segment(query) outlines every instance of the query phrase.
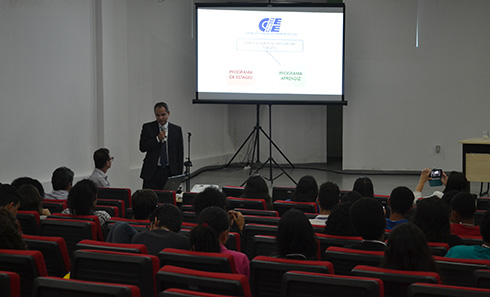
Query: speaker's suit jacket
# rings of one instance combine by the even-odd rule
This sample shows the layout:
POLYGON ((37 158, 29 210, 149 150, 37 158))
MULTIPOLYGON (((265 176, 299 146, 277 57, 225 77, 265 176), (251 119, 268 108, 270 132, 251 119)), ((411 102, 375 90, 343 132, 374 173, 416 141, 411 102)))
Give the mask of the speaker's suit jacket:
MULTIPOLYGON (((146 152, 146 155, 144 159, 140 177, 145 180, 150 179, 155 173, 157 169, 158 161, 163 143, 157 141, 157 135, 159 134, 160 130, 157 120, 147 123, 143 125, 140 137, 139 148, 141 152, 146 152)), ((168 150, 169 176, 179 175, 183 173, 183 140, 181 127, 168 122, 168 150)))

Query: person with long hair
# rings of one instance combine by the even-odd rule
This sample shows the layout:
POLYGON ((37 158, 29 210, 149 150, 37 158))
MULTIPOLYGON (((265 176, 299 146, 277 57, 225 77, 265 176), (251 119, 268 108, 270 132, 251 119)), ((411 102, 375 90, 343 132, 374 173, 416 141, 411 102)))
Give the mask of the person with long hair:
MULTIPOLYGON (((450 172, 449 176, 442 170, 441 182, 445 187, 443 191, 434 191, 432 195, 428 196, 436 196, 441 199, 445 193, 452 191, 462 191, 469 192, 469 184, 466 178, 462 172, 454 171, 450 172)), ((425 168, 421 173, 418 183, 414 192, 415 200, 421 198, 425 183, 431 179, 430 174, 432 170, 429 168, 425 168)))
POLYGON ((366 177, 359 177, 355 182, 353 187, 353 191, 360 193, 362 197, 369 197, 373 198, 374 196, 374 187, 372 182, 370 178, 366 177))
POLYGON ((256 174, 249 177, 247 181, 243 192, 240 198, 255 199, 264 199, 266 203, 267 208, 271 210, 273 209, 272 201, 267 184, 262 176, 258 174, 256 174))
POLYGON ((282 216, 278 226, 277 235, 276 234, 277 250, 278 256, 282 258, 286 258, 306 260, 314 259, 317 251, 317 240, 311 224, 305 214, 301 210, 293 208, 289 210, 282 216))
POLYGON ((314 177, 310 175, 306 175, 299 180, 297 185, 291 197, 291 201, 300 202, 316 202, 318 195, 318 186, 316 181, 314 177))
POLYGON ((23 250, 27 249, 27 245, 24 241, 20 232, 19 224, 14 216, 10 211, 5 208, 0 208, 0 249, 10 249, 23 250))
POLYGON ((358 236, 357 232, 353 228, 350 218, 350 210, 353 203, 351 202, 343 202, 338 204, 333 208, 331 213, 326 223, 325 229, 325 233, 330 235, 345 236, 358 236))
POLYGON ((18 190, 19 194, 21 197, 19 210, 26 211, 34 211, 38 212, 42 219, 46 218, 47 216, 51 215, 49 209, 43 209, 42 204, 42 199, 40 194, 36 187, 30 184, 25 184, 20 186, 18 190))

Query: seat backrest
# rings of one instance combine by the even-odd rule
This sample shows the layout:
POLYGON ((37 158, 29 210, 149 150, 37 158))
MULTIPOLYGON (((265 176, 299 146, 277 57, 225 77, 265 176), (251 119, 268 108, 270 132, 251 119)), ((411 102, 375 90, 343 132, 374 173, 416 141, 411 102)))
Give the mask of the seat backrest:
POLYGON ((428 242, 429 251, 430 251, 432 255, 437 256, 445 256, 450 247, 449 248, 449 244, 440 242, 428 242))
POLYGON ((482 245, 483 243, 483 238, 480 236, 459 236, 462 240, 464 245, 482 245))
POLYGON ((282 281, 281 296, 284 297, 296 297, 294 296, 311 297, 321 296, 330 297, 349 297, 353 296, 374 297, 384 297, 384 291, 383 283, 380 279, 372 278, 315 273, 300 271, 290 271, 284 274, 282 281))
POLYGON ((288 271, 294 270, 299 271, 305 271, 321 273, 334 273, 334 267, 330 262, 322 261, 309 261, 285 259, 263 256, 257 256, 250 262, 250 283, 252 291, 252 295, 256 297, 263 296, 280 296, 281 292, 281 283, 283 275, 288 271))
POLYGON ((284 200, 291 199, 293 193, 296 187, 273 186, 272 193, 272 199, 273 201, 280 200, 284 200))
POLYGON ((176 193, 175 191, 167 190, 154 190, 154 191, 157 195, 157 202, 161 204, 164 203, 166 203, 176 205, 176 193))
POLYGON ((483 269, 479 269, 474 271, 473 274, 476 280, 476 286, 480 288, 485 288, 490 289, 490 270, 483 269))
POLYGON ((182 205, 193 205, 193 202, 195 198, 199 193, 195 192, 184 192, 182 198, 182 205))
POLYGON ((379 266, 384 255, 384 252, 380 251, 368 251, 351 249, 340 247, 335 247, 333 246, 326 249, 324 258, 333 264, 335 268, 337 274, 348 275, 352 275, 351 271, 355 266, 360 265, 379 266))
POLYGON ((118 208, 119 210, 119 217, 124 218, 126 217, 126 205, 124 201, 123 200, 111 199, 100 199, 98 198, 96 204, 102 206, 113 206, 118 208))
POLYGON ((244 190, 244 187, 238 186, 224 186, 222 187, 222 191, 226 196, 235 197, 241 197, 242 194, 244 190))
POLYGON ((32 296, 32 283, 35 278, 41 276, 47 276, 47 272, 42 253, 38 251, 24 250, 14 250, 0 249, 0 270, 3 270, 17 273, 20 278, 20 297, 28 297, 32 296))
POLYGON ((210 293, 237 296, 252 297, 249 284, 246 276, 239 274, 222 273, 201 271, 197 270, 182 268, 168 265, 161 268, 156 275, 157 289, 160 292, 170 288, 177 288, 210 293))
POLYGON ((245 219, 245 223, 252 224, 257 224, 274 225, 278 225, 281 218, 279 217, 264 216, 250 215, 243 215, 244 219, 245 219))
POLYGON ((253 238, 253 244, 251 256, 254 258, 258 256, 272 256, 276 254, 277 252, 276 236, 262 235, 255 235, 253 238))
POLYGON ((77 250, 84 249, 101 250, 119 252, 131 253, 144 254, 148 254, 147 247, 143 244, 130 244, 112 243, 93 240, 85 239, 77 243, 75 249, 77 250))
POLYGON ((35 250, 39 251, 43 254, 46 267, 48 275, 51 276, 64 277, 70 270, 70 260, 65 240, 61 237, 36 236, 23 234, 23 238, 30 250, 35 250))
POLYGON ((445 297, 443 296, 452 297, 486 297, 490 296, 490 290, 488 289, 466 287, 436 284, 422 283, 414 283, 409 286, 408 291, 408 297, 445 297))
POLYGON ((105 297, 144 297, 140 293, 138 286, 113 283, 95 282, 49 277, 40 277, 35 280, 33 285, 34 289, 34 296, 39 297, 84 297, 88 296, 105 297))
POLYGON ((110 188, 100 187, 102 188, 98 188, 97 198, 100 199, 105 199, 122 200, 124 201, 127 208, 131 208, 132 207, 131 198, 131 190, 128 188, 110 188))
POLYGON ((318 213, 318 207, 316 203, 312 202, 298 202, 281 200, 277 200, 273 202, 273 206, 274 210, 278 211, 279 215, 281 216, 287 211, 292 208, 300 209, 301 210, 306 213, 318 213))
POLYGON ((171 288, 166 290, 158 295, 160 297, 232 297, 234 296, 216 294, 201 292, 199 292, 188 290, 171 288))
POLYGON ((14 272, 6 271, 0 271, 0 296, 13 297, 20 297, 20 278, 18 274, 14 272))
POLYGON ((239 208, 235 208, 235 211, 239 211, 240 212, 244 215, 266 216, 273 217, 279 217, 279 215, 277 211, 273 210, 265 210, 251 209, 239 208))
MULTIPOLYGON (((332 235, 320 233, 315 233, 317 237, 320 242, 320 247, 322 252, 326 251, 330 246, 343 247, 347 245, 362 243, 362 237, 354 236, 342 236, 332 235)), ((325 260, 325 256, 323 252, 322 256, 322 260, 325 260)))
POLYGON ((225 243, 225 247, 230 250, 241 251, 241 237, 239 233, 233 232, 229 232, 229 234, 227 242, 225 243))
POLYGON ((377 278, 381 279, 384 283, 385 295, 387 297, 406 296, 410 284, 418 282, 423 283, 431 283, 440 284, 441 280, 439 274, 434 272, 416 271, 405 271, 360 265, 351 270, 353 275, 358 276, 377 278))
POLYGON ((18 211, 16 216, 19 222, 21 227, 22 233, 32 235, 39 235, 40 229, 40 216, 39 212, 33 211, 18 211))
POLYGON ((68 214, 56 213, 51 215, 47 218, 52 219, 56 219, 77 220, 83 220, 92 221, 96 224, 97 239, 103 241, 105 240, 102 230, 99 218, 97 215, 76 215, 68 214))
POLYGON ((95 250, 76 250, 73 254, 71 274, 71 278, 80 280, 110 282, 139 286, 141 295, 147 297, 156 296, 155 285, 155 275, 159 267, 159 259, 155 256, 151 255, 95 250))
POLYGON ((269 225, 253 224, 245 224, 242 234, 242 252, 248 255, 251 260, 253 252, 253 237, 256 235, 263 235, 276 236, 278 226, 269 225))
POLYGON ((43 204, 43 208, 48 208, 50 211, 50 213, 60 213, 65 209, 67 208, 67 200, 47 199, 43 199, 42 202, 43 204))
POLYGON ((447 285, 462 286, 469 286, 476 287, 476 280, 473 276, 473 271, 480 269, 490 269, 490 260, 476 260, 464 259, 448 258, 436 256, 433 257, 436 262, 441 277, 447 285))
POLYGON ((187 211, 183 211, 183 217, 184 222, 193 223, 197 223, 198 219, 196 213, 194 212, 187 211))
POLYGON ((111 217, 120 217, 119 208, 115 206, 105 205, 96 205, 95 207, 95 211, 96 210, 106 211, 111 217))
POLYGON ((230 208, 239 208, 252 209, 265 210, 267 209, 265 199, 253 199, 243 198, 231 197, 227 197, 227 200, 230 206, 230 208))
POLYGON ((160 267, 167 265, 212 272, 237 273, 233 256, 229 254, 189 251, 171 248, 166 248, 159 252, 158 257, 160 261, 160 267))

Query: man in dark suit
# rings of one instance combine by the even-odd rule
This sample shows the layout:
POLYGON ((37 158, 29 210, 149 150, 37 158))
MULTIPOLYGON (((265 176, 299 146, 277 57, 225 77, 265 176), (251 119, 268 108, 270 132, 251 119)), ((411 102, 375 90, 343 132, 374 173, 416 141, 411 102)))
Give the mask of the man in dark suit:
POLYGON ((183 170, 183 140, 181 127, 168 122, 170 112, 167 104, 163 102, 159 102, 154 107, 154 111, 156 120, 143 125, 140 137, 139 147, 141 152, 146 152, 140 176, 143 180, 143 188, 159 190, 163 189, 167 181, 168 177, 182 174, 183 170))

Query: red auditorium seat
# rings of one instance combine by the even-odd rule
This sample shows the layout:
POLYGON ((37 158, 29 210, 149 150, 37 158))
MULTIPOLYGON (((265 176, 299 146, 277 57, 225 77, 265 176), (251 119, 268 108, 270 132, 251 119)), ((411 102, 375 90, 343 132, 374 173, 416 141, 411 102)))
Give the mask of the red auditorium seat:
POLYGON ((20 297, 20 278, 18 274, 14 272, 6 271, 0 271, 0 296, 9 297, 20 297))
POLYGON ((171 248, 166 248, 159 252, 158 257, 160 260, 160 266, 170 265, 179 267, 212 272, 237 273, 233 256, 229 254, 189 251, 171 248))
POLYGON ((23 238, 30 250, 35 250, 40 251, 43 255, 48 275, 51 276, 64 277, 70 270, 70 260, 65 240, 61 237, 38 236, 28 235, 23 234, 23 238))

